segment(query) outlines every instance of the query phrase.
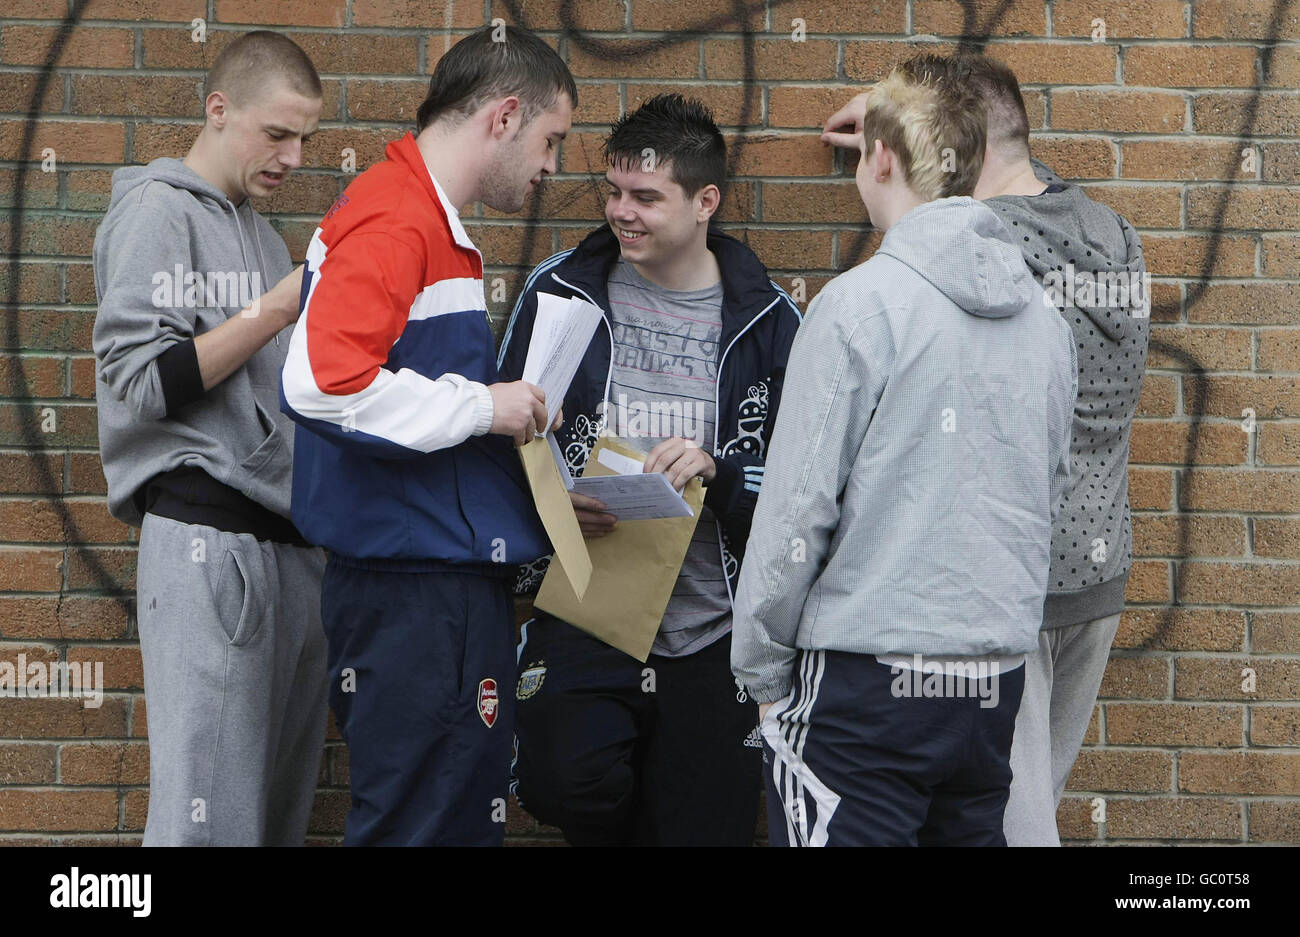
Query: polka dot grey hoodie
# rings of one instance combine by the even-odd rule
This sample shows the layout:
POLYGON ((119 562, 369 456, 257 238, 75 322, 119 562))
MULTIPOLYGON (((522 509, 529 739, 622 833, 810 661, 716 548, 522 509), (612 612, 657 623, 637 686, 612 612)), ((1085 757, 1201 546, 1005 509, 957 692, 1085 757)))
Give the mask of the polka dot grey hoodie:
POLYGON ((1008 226, 1035 276, 1074 333, 1079 373, 1072 437, 1073 484, 1063 496, 1054 521, 1049 582, 1042 627, 1062 627, 1120 613, 1132 557, 1132 537, 1127 472, 1131 423, 1136 409, 1148 350, 1150 297, 1139 235, 1127 221, 1105 206, 1090 200, 1080 187, 1064 183, 1042 164, 1035 163, 1036 175, 1050 186, 1039 196, 998 196, 986 202, 1008 226))

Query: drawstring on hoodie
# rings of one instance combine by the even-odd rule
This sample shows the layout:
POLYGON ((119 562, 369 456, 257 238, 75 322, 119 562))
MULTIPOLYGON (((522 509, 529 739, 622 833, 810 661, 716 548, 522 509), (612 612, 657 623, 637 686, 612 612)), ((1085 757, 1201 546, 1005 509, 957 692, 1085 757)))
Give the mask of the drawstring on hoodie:
MULTIPOLYGON (((240 241, 241 255, 245 269, 245 274, 251 279, 251 272, 242 230, 242 225, 239 220, 239 208, 227 199, 226 204, 230 204, 233 212, 240 241)), ((260 243, 260 236, 257 231, 256 223, 253 228, 255 244, 259 265, 259 275, 265 271, 265 262, 260 243)), ((280 344, 279 331, 275 336, 276 345, 280 344)))

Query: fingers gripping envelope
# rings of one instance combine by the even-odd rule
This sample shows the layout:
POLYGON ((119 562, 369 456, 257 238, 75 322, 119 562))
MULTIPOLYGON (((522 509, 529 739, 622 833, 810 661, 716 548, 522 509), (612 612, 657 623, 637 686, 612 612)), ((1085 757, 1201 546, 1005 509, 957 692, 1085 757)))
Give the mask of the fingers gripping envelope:
MULTIPOLYGON (((611 437, 600 438, 591 452, 582 478, 572 478, 551 432, 518 448, 540 518, 551 540, 554 556, 534 604, 643 662, 648 656, 700 515, 705 492, 700 477, 692 478, 679 496, 662 473, 644 474, 642 454, 611 437), (597 498, 620 520, 609 534, 589 541, 584 538, 568 494, 571 490, 597 498)), ((539 324, 543 307, 553 308, 554 324, 534 329, 523 378, 545 388, 551 414, 559 406, 601 316, 599 309, 579 300, 569 302, 541 294, 555 303, 539 302, 539 324)))

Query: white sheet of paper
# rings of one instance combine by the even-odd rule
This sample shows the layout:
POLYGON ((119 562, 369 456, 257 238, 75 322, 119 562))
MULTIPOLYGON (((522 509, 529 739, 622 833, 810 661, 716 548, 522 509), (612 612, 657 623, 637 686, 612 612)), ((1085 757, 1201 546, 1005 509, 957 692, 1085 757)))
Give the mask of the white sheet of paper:
POLYGON ((607 511, 622 520, 636 520, 691 516, 695 513, 662 473, 644 474, 644 462, 607 449, 601 450, 598 459, 603 465, 621 474, 609 476, 587 476, 574 478, 568 468, 554 434, 547 434, 548 441, 566 489, 594 498, 605 504, 607 511))
POLYGON ((546 395, 547 427, 553 422, 594 333, 603 317, 600 308, 578 297, 566 299, 547 293, 538 293, 536 314, 522 378, 542 388, 546 395))
POLYGON ((691 516, 695 513, 662 473, 637 474, 582 477, 574 480, 574 491, 597 499, 605 505, 605 510, 615 515, 619 521, 691 516))

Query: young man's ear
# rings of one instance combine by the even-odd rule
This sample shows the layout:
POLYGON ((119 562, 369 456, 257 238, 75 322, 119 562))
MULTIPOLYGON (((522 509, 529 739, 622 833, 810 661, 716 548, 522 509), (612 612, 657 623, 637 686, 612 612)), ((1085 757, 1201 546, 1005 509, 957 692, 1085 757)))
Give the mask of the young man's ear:
POLYGON ((510 96, 497 101, 490 109, 490 135, 497 140, 508 138, 518 131, 522 121, 522 112, 519 99, 515 96, 510 96))
POLYGON ((218 129, 222 128, 229 117, 229 101, 222 91, 212 91, 205 101, 205 115, 218 129))
POLYGON ((719 208, 721 196, 718 187, 713 184, 707 184, 697 195, 697 222, 707 222, 719 208))
POLYGON ((873 145, 874 149, 875 166, 874 179, 877 184, 885 184, 895 167, 895 156, 893 152, 884 146, 880 139, 876 138, 873 145))

